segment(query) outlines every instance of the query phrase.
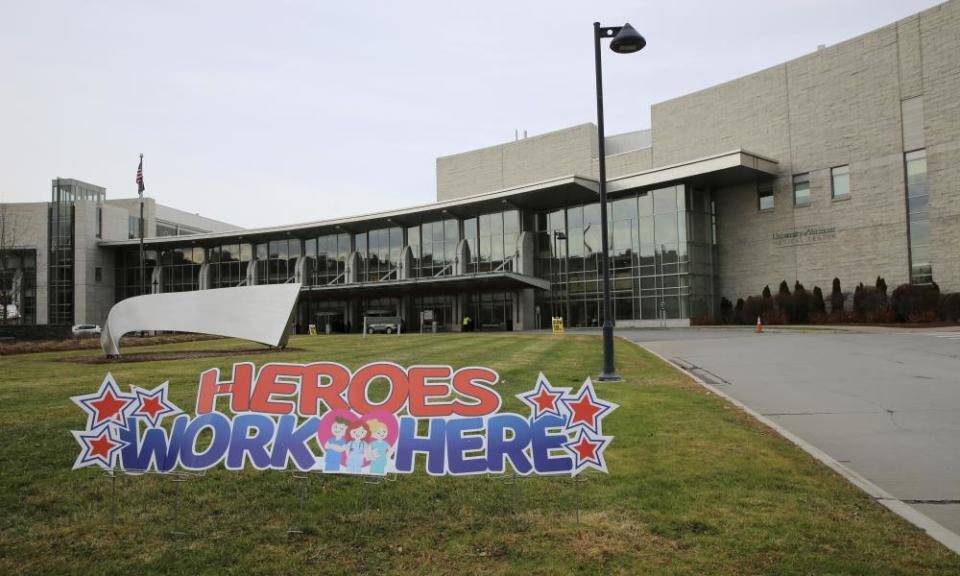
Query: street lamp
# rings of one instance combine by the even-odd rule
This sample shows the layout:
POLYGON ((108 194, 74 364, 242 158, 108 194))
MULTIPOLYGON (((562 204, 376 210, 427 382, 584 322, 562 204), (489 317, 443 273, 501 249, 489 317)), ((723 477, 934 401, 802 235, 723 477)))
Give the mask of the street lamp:
POLYGON ((601 220, 603 309, 603 369, 597 380, 604 381, 621 381, 614 367, 614 349, 612 311, 610 295, 608 222, 606 190, 605 141, 602 82, 601 53, 601 38, 611 38, 610 49, 621 54, 637 52, 645 47, 646 41, 628 22, 619 27, 602 27, 599 22, 594 22, 594 33, 598 138, 599 168, 599 189, 601 220))
MULTIPOLYGON (((567 241, 567 236, 563 231, 557 230, 553 230, 554 246, 553 259, 557 261, 558 270, 557 271, 557 284, 561 284, 563 280, 563 271, 560 262, 558 247, 558 241, 567 241)), ((559 313, 555 316, 563 316, 564 310, 562 304, 556 302, 556 298, 555 295, 551 295, 553 300, 555 301, 555 308, 559 313)))

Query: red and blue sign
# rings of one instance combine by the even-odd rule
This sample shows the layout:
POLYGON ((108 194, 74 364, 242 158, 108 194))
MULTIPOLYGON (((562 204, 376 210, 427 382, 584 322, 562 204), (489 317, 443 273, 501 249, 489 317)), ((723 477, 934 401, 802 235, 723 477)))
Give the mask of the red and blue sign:
POLYGON ((376 475, 413 472, 418 460, 430 475, 500 474, 511 468, 521 475, 577 474, 589 467, 606 473, 605 450, 614 437, 603 434, 603 419, 618 406, 599 398, 589 377, 577 389, 553 387, 541 372, 532 390, 516 395, 530 413, 501 412, 502 398, 495 388, 501 379, 495 370, 482 367, 453 368, 441 365, 402 366, 386 362, 371 363, 353 371, 338 363, 324 362, 304 364, 268 363, 257 369, 252 362, 236 363, 228 377, 215 368, 201 372, 194 416, 170 402, 168 382, 149 390, 134 386, 125 392, 109 373, 97 392, 71 398, 87 415, 85 430, 72 433, 82 448, 73 469, 94 466, 133 473, 207 470, 218 466, 233 469, 320 471, 326 473, 376 475), (370 386, 386 384, 386 392, 370 398, 370 386))

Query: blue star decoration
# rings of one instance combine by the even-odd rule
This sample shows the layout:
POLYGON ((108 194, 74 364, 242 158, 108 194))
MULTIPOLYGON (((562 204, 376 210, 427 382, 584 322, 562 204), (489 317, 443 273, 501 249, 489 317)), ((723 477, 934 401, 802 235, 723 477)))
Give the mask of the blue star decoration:
POLYGON ((74 437, 83 449, 74 464, 73 469, 77 469, 94 465, 104 469, 112 469, 117 453, 129 444, 115 436, 109 426, 99 431, 72 431, 74 437))
POLYGON ((574 460, 574 469, 572 474, 576 475, 584 469, 591 468, 607 473, 606 463, 603 458, 603 452, 613 437, 609 436, 593 435, 581 429, 576 437, 563 445, 571 454, 574 460))
POLYGON ((536 385, 534 389, 525 393, 517 394, 516 397, 532 408, 532 420, 535 421, 542 416, 551 415, 563 418, 566 416, 566 407, 560 400, 570 392, 570 388, 553 388, 545 376, 541 371, 538 377, 536 385))
POLYGON ((134 400, 128 405, 128 417, 144 418, 150 427, 158 427, 164 416, 183 412, 168 399, 169 385, 168 380, 152 390, 148 390, 132 385, 134 400))
POLYGON ((588 376, 576 395, 565 394, 561 400, 570 414, 567 425, 567 431, 574 431, 578 429, 588 431, 598 436, 602 434, 602 428, 601 419, 606 415, 616 409, 619 405, 608 401, 600 400, 596 395, 592 381, 588 376))
POLYGON ((127 428, 127 410, 134 399, 133 395, 122 393, 112 376, 109 372, 96 393, 70 397, 71 400, 87 413, 87 419, 86 430, 91 431, 104 427, 115 425, 123 428, 127 428))

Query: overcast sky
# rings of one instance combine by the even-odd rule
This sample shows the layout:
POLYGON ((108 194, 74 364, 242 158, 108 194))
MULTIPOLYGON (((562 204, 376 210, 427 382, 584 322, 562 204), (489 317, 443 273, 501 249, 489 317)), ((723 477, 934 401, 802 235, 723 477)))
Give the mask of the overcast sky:
POLYGON ((580 0, 435 2, 284 0, 196 2, 0 0, 0 193, 3 201, 47 201, 52 177, 73 177, 107 187, 108 198, 136 196, 135 173, 138 154, 143 151, 147 192, 161 203, 247 227, 294 223, 428 203, 435 198, 435 157, 514 140, 515 129, 532 135, 595 120, 592 21, 614 26, 629 20, 648 40, 648 48, 635 55, 604 54, 607 132, 611 134, 649 127, 650 105, 774 65, 871 30, 939 3, 935 0, 760 0, 586 1, 580 0))

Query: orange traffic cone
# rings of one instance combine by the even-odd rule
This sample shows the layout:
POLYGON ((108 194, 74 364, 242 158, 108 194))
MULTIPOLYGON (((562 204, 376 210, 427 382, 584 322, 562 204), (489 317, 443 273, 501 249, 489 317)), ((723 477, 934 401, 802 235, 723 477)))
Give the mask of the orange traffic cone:
POLYGON ((763 326, 762 322, 761 317, 757 316, 756 333, 759 333, 758 334, 763 332, 763 326))

